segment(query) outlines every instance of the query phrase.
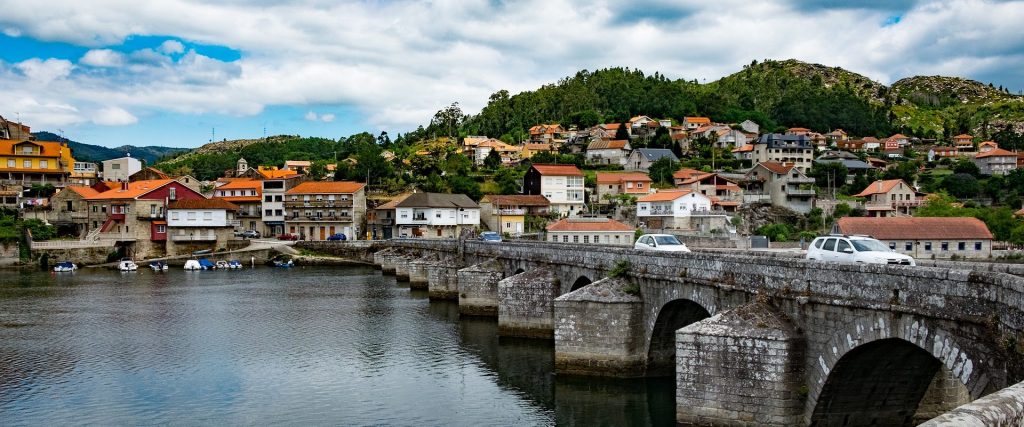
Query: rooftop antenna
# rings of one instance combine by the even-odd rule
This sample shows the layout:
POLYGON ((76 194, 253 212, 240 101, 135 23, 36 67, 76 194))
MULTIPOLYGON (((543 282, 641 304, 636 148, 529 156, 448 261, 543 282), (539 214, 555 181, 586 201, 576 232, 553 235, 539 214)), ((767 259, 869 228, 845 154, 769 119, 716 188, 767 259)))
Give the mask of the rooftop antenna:
POLYGON ((211 137, 210 141, 211 143, 214 141, 215 137, 215 127, 211 127, 211 137))

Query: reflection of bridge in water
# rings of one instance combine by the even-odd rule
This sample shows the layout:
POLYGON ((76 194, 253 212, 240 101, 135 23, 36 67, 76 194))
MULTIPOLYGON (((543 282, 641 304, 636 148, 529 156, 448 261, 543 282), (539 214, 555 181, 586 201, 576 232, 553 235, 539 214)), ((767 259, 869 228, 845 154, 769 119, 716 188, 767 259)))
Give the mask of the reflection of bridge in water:
MULTIPOLYGON (((748 254, 639 252, 620 248, 542 243, 488 243, 416 240, 390 242, 372 246, 374 263, 419 287, 427 286, 430 298, 457 299, 460 314, 497 316, 499 335, 554 338, 555 372, 616 377, 674 375, 676 416, 679 422, 734 424, 906 425, 929 418, 1020 381, 1024 375, 1018 340, 1024 330, 1024 278, 1008 274, 947 268, 831 264, 748 254), (606 277, 624 260, 631 264, 619 277, 606 277)), ((987 415, 1017 417, 1003 408, 987 415)))

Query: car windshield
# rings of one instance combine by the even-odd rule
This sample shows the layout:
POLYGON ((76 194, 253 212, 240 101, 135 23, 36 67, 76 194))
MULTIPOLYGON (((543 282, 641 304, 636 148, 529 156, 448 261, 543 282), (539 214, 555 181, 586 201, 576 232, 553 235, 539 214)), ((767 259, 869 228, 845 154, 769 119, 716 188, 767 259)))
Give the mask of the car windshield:
POLYGON ((667 235, 663 236, 653 236, 658 245, 680 245, 680 243, 675 236, 667 235))
POLYGON ((881 242, 876 240, 861 240, 851 240, 852 243, 856 250, 860 252, 873 251, 885 252, 889 252, 890 248, 881 242))
POLYGON ((496 233, 482 233, 481 237, 485 240, 497 240, 501 237, 496 233))

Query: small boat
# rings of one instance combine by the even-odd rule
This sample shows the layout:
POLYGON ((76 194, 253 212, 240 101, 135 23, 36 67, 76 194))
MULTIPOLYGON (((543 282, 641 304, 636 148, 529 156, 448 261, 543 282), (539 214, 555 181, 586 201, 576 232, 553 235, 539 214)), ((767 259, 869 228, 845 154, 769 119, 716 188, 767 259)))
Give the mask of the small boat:
POLYGON ((217 268, 215 264, 207 259, 208 258, 199 258, 198 262, 200 266, 203 270, 212 270, 217 268))
POLYGON ((119 262, 118 266, 118 270, 123 272, 130 271, 135 271, 138 269, 138 265, 132 260, 128 258, 124 258, 119 262))
POLYGON ((73 263, 69 261, 64 261, 55 265, 53 269, 54 272, 71 272, 75 271, 79 267, 73 263))
POLYGON ((243 266, 239 260, 230 260, 228 263, 228 268, 233 269, 239 269, 243 268, 243 266))
POLYGON ((160 272, 161 271, 166 271, 170 268, 169 267, 165 262, 159 261, 154 261, 149 264, 149 267, 154 271, 160 272))
POLYGON ((191 260, 187 260, 184 266, 185 271, 186 270, 193 271, 201 270, 202 266, 200 265, 198 260, 193 259, 191 260))
POLYGON ((227 269, 229 268, 229 264, 227 261, 223 260, 220 260, 216 261, 215 266, 218 269, 227 269))
POLYGON ((274 260, 272 264, 276 267, 287 268, 293 267, 294 265, 293 261, 290 259, 286 260, 274 260))

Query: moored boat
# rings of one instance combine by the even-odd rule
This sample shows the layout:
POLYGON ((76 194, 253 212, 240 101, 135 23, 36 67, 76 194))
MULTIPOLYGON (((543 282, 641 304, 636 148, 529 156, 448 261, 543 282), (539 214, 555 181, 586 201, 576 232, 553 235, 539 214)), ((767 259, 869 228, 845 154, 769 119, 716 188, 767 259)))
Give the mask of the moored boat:
POLYGON ((55 265, 53 269, 54 272, 71 272, 77 270, 78 266, 70 261, 64 261, 55 265))
POLYGON ((227 261, 223 260, 217 260, 215 264, 215 268, 220 269, 227 269, 229 268, 229 264, 227 261))
POLYGON ((198 262, 200 266, 203 270, 212 270, 217 268, 215 264, 206 258, 199 258, 198 262))
POLYGON ((199 264, 198 260, 193 259, 191 260, 187 260, 184 266, 184 269, 190 271, 194 271, 201 270, 202 266, 199 264))
POLYGON ((138 265, 134 261, 129 258, 123 258, 118 265, 118 270, 124 272, 131 271, 135 271, 138 269, 138 265))
POLYGON ((231 269, 239 269, 243 268, 243 266, 239 260, 230 260, 228 263, 228 267, 231 269))
POLYGON ((154 271, 166 271, 170 268, 169 267, 166 262, 158 261, 154 261, 149 264, 149 267, 154 271))

